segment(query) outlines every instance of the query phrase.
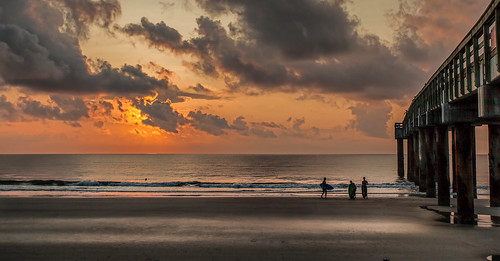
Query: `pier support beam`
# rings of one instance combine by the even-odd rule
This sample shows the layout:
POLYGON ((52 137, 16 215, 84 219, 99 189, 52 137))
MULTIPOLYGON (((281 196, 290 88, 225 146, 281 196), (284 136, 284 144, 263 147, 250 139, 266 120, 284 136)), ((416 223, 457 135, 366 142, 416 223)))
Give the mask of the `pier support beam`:
POLYGON ((407 140, 407 180, 411 182, 415 181, 414 180, 414 169, 413 165, 415 160, 414 159, 413 137, 413 135, 410 135, 407 140))
POLYGON ((397 141, 397 148, 398 166, 398 174, 399 178, 404 178, 404 155, 403 140, 402 138, 398 138, 397 141))
POLYGON ((452 127, 452 146, 451 150, 452 160, 452 192, 455 193, 457 192, 457 184, 456 165, 456 143, 454 127, 452 127))
MULTIPOLYGON (((425 182, 426 190, 426 197, 436 198, 435 170, 435 144, 436 146, 435 137, 435 127, 425 127, 425 159, 426 161, 425 166, 425 170, 426 184, 425 182)), ((424 183, 421 184, 424 185, 424 183)))
POLYGON ((418 132, 414 132, 413 139, 413 143, 414 153, 413 151, 414 159, 413 166, 414 182, 416 186, 419 186, 420 167, 420 163, 419 136, 418 132))
POLYGON ((438 205, 443 206, 450 206, 450 193, 449 162, 449 154, 448 131, 448 126, 436 126, 436 157, 435 172, 438 177, 438 205))
POLYGON ((455 167, 457 174, 457 209, 458 219, 460 223, 469 224, 473 224, 475 220, 474 211, 474 187, 473 181, 474 177, 473 164, 474 159, 473 154, 474 149, 472 140, 474 136, 474 127, 469 124, 457 124, 454 129, 455 135, 455 140, 456 148, 455 146, 456 160, 455 167))
POLYGON ((418 132, 419 140, 419 152, 420 158, 419 163, 419 192, 426 192, 426 177, 427 163, 428 161, 426 157, 427 156, 426 149, 426 132, 424 128, 419 128, 418 132))
POLYGON ((471 140, 472 142, 472 146, 473 150, 472 154, 473 158, 473 186, 474 198, 478 199, 477 198, 477 168, 476 163, 477 165, 476 154, 476 140, 475 131, 473 131, 472 135, 473 135, 471 140))
POLYGON ((489 156, 489 174, 490 196, 490 207, 500 207, 500 125, 489 124, 488 127, 489 156))

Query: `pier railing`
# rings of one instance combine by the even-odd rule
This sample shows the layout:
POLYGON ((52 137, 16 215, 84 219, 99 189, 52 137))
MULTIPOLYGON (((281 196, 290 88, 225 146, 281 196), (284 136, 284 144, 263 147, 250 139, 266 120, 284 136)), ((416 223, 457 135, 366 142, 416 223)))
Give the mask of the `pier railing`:
POLYGON ((427 197, 435 197, 438 193, 438 205, 450 207, 450 167, 453 174, 453 188, 457 196, 456 210, 460 223, 475 223, 474 198, 477 194, 476 181, 476 164, 475 125, 488 124, 488 132, 490 196, 490 207, 500 207, 500 69, 498 48, 500 19, 500 0, 492 0, 481 17, 451 54, 437 70, 414 98, 405 115, 403 122, 395 124, 395 137, 397 141, 398 175, 404 178, 404 164, 403 141, 407 139, 407 179, 414 182, 427 197), (448 134, 452 131, 451 145, 452 165, 448 165, 450 152, 448 134), (436 192, 436 178, 439 186, 436 192))
POLYGON ((404 128, 403 135, 406 137, 420 127, 459 122, 484 122, 488 118, 500 116, 500 112, 492 112, 487 100, 488 90, 481 91, 481 87, 500 82, 500 65, 498 61, 498 51, 497 44, 500 40, 498 31, 500 17, 499 8, 500 0, 493 0, 477 22, 456 48, 437 70, 414 98, 406 113, 403 123, 404 128), (467 115, 457 115, 454 110, 455 104, 469 103, 467 115))

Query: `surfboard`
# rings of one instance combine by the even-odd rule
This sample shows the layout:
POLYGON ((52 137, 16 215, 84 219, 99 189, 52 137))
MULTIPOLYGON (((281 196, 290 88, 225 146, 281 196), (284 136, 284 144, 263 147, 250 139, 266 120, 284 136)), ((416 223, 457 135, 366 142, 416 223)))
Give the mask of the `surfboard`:
MULTIPOLYGON (((328 184, 326 186, 327 191, 328 190, 332 190, 333 188, 334 187, 328 184)), ((319 185, 322 189, 322 184, 320 184, 319 185)))

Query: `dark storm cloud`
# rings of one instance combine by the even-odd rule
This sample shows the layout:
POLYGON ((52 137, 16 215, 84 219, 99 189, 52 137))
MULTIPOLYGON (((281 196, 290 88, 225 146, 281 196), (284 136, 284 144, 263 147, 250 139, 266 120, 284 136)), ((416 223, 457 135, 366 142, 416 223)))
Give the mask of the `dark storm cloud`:
POLYGON ((121 29, 125 33, 132 36, 136 35, 140 35, 144 36, 147 42, 161 50, 165 49, 169 49, 174 52, 190 54, 198 57, 200 61, 192 63, 186 63, 190 68, 203 74, 211 76, 219 76, 218 69, 222 72, 233 74, 240 77, 239 81, 267 85, 281 85, 286 83, 286 77, 289 76, 287 70, 283 65, 271 62, 267 63, 263 61, 259 63, 255 63, 242 57, 247 52, 233 40, 219 22, 206 17, 201 17, 197 19, 198 26, 197 30, 199 37, 193 38, 188 41, 181 41, 181 37, 172 37, 172 35, 178 35, 167 28, 163 22, 155 25, 143 26, 144 17, 141 24, 130 24, 121 29), (126 30, 126 28, 134 28, 134 30, 126 30))
POLYGON ((169 102, 165 102, 155 101, 152 103, 145 102, 143 99, 137 99, 135 105, 135 107, 141 110, 143 114, 145 114, 149 117, 141 122, 144 124, 149 125, 154 127, 158 127, 168 132, 174 133, 178 133, 177 128, 181 125, 185 124, 185 120, 183 116, 173 109, 169 102))
POLYGON ((203 86, 203 85, 199 83, 195 86, 190 86, 189 89, 191 89, 197 92, 202 93, 209 93, 213 92, 209 89, 203 86))
POLYGON ((191 111, 187 118, 187 122, 196 129, 215 136, 225 135, 232 131, 244 136, 253 136, 261 138, 277 138, 278 136, 289 137, 304 139, 304 138, 311 139, 331 139, 331 136, 323 137, 320 129, 316 127, 306 128, 302 128, 305 123, 305 118, 296 118, 287 122, 292 124, 289 127, 272 122, 247 122, 243 116, 237 117, 231 124, 224 118, 217 115, 210 114, 199 111, 191 111))
POLYGON ((284 125, 275 123, 276 122, 253 122, 251 123, 252 127, 259 128, 263 128, 280 129, 286 129, 286 127, 284 125))
POLYGON ((22 118, 19 114, 14 104, 8 101, 6 96, 1 94, 0 99, 0 119, 2 119, 8 121, 16 121, 22 119, 22 118))
POLYGON ((28 97, 23 97, 19 98, 17 105, 21 110, 24 114, 28 115, 33 116, 40 119, 57 120, 69 121, 74 122, 84 118, 89 118, 88 109, 84 101, 78 98, 72 97, 65 97, 51 96, 50 102, 54 103, 47 105, 43 104, 39 101, 34 100, 28 97))
POLYGON ((164 79, 160 80, 145 74, 140 66, 125 65, 120 68, 114 68, 108 63, 104 61, 93 62, 91 66, 94 73, 90 73, 87 59, 83 56, 79 45, 78 34, 84 34, 90 24, 96 24, 103 27, 108 27, 113 20, 119 13, 119 5, 117 1, 34 1, 20 0, 18 1, 0 1, 0 8, 7 10, 0 17, 0 77, 5 84, 27 87, 33 90, 48 92, 83 93, 106 93, 130 96, 141 94, 150 94, 156 91, 170 89, 169 83, 164 79), (60 29, 72 25, 76 28, 75 35, 60 29))
POLYGON ((280 0, 266 1, 224 0, 196 0, 200 6, 212 14, 218 14, 231 12, 239 15, 239 29, 247 34, 247 38, 257 40, 259 45, 272 46, 281 52, 285 57, 293 59, 314 58, 340 52, 344 52, 350 48, 351 42, 356 41, 356 34, 355 27, 358 23, 349 17, 342 5, 345 1, 336 1, 332 2, 303 0, 299 1, 280 0))
POLYGON ((245 119, 242 115, 234 120, 232 125, 232 129, 236 130, 237 132, 244 136, 248 136, 249 134, 249 128, 245 119))
POLYGON ((152 45, 159 48, 167 48, 175 52, 181 52, 185 50, 190 48, 190 44, 182 40, 182 35, 175 29, 168 26, 163 22, 155 24, 151 23, 146 17, 143 17, 140 24, 129 24, 121 28, 119 27, 115 27, 119 30, 131 36, 142 36, 152 45))
POLYGON ((385 99, 398 99, 410 93, 415 93, 425 80, 425 73, 413 65, 408 63, 391 53, 387 47, 381 44, 377 37, 369 40, 363 41, 363 48, 354 53, 348 55, 347 57, 325 63, 307 62, 297 65, 297 69, 302 72, 302 76, 299 82, 304 85, 313 85, 325 92, 334 93, 338 92, 360 97, 366 99, 382 100, 385 99))
POLYGON ((82 99, 75 97, 55 96, 51 96, 46 105, 29 97, 20 97, 15 104, 6 100, 6 96, 2 95, 0 98, 0 118, 9 121, 24 121, 32 119, 55 120, 63 121, 73 127, 82 127, 77 121, 84 119, 89 118, 89 109, 82 99))
MULTIPOLYGON (((267 2, 230 0, 198 1, 200 6, 212 14, 233 13, 237 18, 237 22, 230 25, 230 32, 219 22, 210 17, 202 16, 197 19, 197 36, 187 40, 177 37, 174 44, 167 42, 158 46, 159 42, 145 39, 152 45, 178 53, 182 53, 196 57, 198 61, 184 63, 193 70, 211 77, 222 77, 231 91, 239 91, 245 93, 256 93, 247 87, 268 91, 282 91, 293 92, 306 90, 324 93, 335 93, 348 94, 351 98, 367 100, 400 99, 417 91, 425 80, 423 71, 397 56, 374 35, 360 36, 355 31, 357 23, 350 18, 343 7, 343 1, 328 2, 309 0, 267 2)), ((142 26, 142 35, 160 34, 161 30, 155 30, 142 26)), ((158 35, 150 39, 161 39, 165 36, 158 35)), ((157 27, 165 27, 163 23, 157 23, 157 27)))
POLYGON ((224 135, 226 134, 225 130, 230 129, 228 122, 223 118, 219 116, 210 114, 203 113, 199 111, 194 112, 192 111, 187 115, 191 119, 190 124, 196 129, 203 131, 216 136, 224 135))
POLYGON ((195 99, 215 100, 220 99, 213 91, 203 86, 203 85, 199 83, 194 86, 192 86, 188 87, 188 90, 192 90, 196 93, 184 92, 179 92, 179 96, 185 97, 189 97, 195 99))
POLYGON ((233 130, 244 136, 249 136, 251 135, 263 138, 276 138, 277 136, 271 131, 266 129, 265 126, 259 124, 251 123, 252 127, 249 127, 243 116, 241 116, 235 119, 232 124, 229 124, 227 120, 217 115, 209 114, 198 111, 195 112, 191 111, 188 116, 190 119, 190 123, 194 128, 205 132, 212 135, 217 136, 226 135, 228 130, 233 130))
POLYGON ((231 74, 238 77, 238 83, 250 83, 265 86, 279 86, 285 84, 287 80, 293 77, 283 64, 277 63, 270 59, 274 56, 264 57, 264 54, 258 52, 254 46, 245 45, 244 43, 239 43, 229 36, 224 28, 219 21, 215 21, 207 17, 201 17, 197 19, 199 37, 191 39, 195 52, 203 62, 203 64, 212 64, 222 72, 231 74))
MULTIPOLYGON (((305 86, 316 88, 321 92, 332 93, 348 93, 364 99, 384 99, 399 98, 417 90, 424 79, 424 72, 394 55, 388 47, 381 43, 378 37, 372 35, 360 36, 356 33, 357 22, 351 18, 343 7, 344 1, 336 1, 330 2, 309 0, 291 1, 281 0, 269 2, 234 0, 198 0, 199 5, 212 14, 232 13, 238 16, 237 31, 246 35, 241 36, 252 41, 257 40, 258 49, 265 50, 266 54, 256 55, 256 51, 251 51, 254 65, 261 65, 274 57, 266 47, 282 52, 284 58, 291 59, 300 58, 301 62, 292 63, 284 59, 278 59, 279 63, 274 63, 275 69, 282 64, 281 71, 272 70, 265 77, 269 85, 263 84, 261 75, 243 74, 235 71, 244 81, 260 85, 267 89, 285 85, 291 86, 295 89, 305 86), (314 58, 324 58, 319 62, 314 58)), ((270 68, 267 63, 263 68, 270 68)))

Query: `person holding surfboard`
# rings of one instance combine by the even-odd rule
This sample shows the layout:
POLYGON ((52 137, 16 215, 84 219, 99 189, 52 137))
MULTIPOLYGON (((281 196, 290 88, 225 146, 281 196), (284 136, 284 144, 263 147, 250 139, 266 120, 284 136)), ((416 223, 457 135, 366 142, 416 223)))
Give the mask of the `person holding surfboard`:
POLYGON ((323 191, 321 195, 321 197, 322 199, 324 194, 326 200, 327 196, 327 189, 326 176, 321 184, 322 190, 323 191))
POLYGON ((356 186, 352 181, 351 179, 349 186, 348 187, 348 191, 350 199, 355 199, 356 193, 356 186))

